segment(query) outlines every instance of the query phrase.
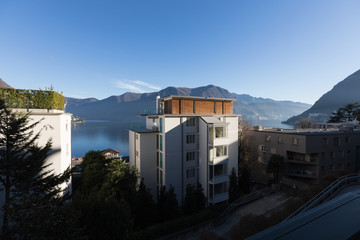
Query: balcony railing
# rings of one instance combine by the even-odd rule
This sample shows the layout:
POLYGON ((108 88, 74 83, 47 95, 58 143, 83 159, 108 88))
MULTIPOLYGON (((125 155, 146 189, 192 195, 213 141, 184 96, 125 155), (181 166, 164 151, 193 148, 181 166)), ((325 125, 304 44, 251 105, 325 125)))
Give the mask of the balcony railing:
POLYGON ((293 162, 299 163, 310 164, 317 164, 318 160, 317 162, 317 158, 310 158, 309 161, 305 160, 305 158, 295 157, 291 157, 291 156, 287 158, 288 161, 293 162))
POLYGON ((209 199, 209 201, 213 204, 219 203, 220 202, 227 201, 229 199, 229 195, 228 192, 224 192, 224 193, 214 195, 214 196, 209 199))
POLYGON ((310 170, 302 169, 288 169, 287 172, 288 175, 302 177, 313 178, 317 178, 317 174, 310 170))
POLYGON ((8 89, 2 88, 4 89, 0 89, 0 99, 4 101, 6 106, 10 108, 15 108, 38 109, 53 109, 64 110, 64 96, 61 94, 51 90, 34 90, 12 89, 8 89))

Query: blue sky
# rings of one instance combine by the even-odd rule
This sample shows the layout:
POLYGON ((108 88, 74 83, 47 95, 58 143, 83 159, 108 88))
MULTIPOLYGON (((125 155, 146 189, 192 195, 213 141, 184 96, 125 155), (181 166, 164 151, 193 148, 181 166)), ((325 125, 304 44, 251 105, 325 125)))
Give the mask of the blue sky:
POLYGON ((170 86, 191 88, 212 84, 225 88, 232 92, 249 94, 258 97, 265 97, 281 100, 299 101, 312 104, 337 83, 360 68, 360 1, 354 0, 335 1, 329 0, 291 0, 275 1, 266 0, 232 1, 222 0, 134 0, 122 1, 38 0, 28 1, 0 0, 0 78, 15 88, 37 89, 52 86, 66 96, 79 98, 92 97, 102 99, 112 95, 120 95, 128 91, 135 92, 150 92, 170 86))

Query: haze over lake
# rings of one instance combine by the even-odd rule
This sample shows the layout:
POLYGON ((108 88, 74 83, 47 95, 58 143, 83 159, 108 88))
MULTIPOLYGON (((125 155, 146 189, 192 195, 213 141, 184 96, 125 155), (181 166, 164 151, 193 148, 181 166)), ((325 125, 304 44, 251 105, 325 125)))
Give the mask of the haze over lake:
MULTIPOLYGON (((72 124, 72 157, 83 157, 88 151, 93 150, 103 150, 109 148, 117 149, 120 150, 120 155, 124 156, 128 156, 129 152, 129 146, 128 142, 129 138, 128 132, 129 128, 135 126, 139 127, 141 125, 139 122, 133 123, 126 123, 119 121, 90 120, 89 120, 84 123, 78 124, 72 124)), ((292 128, 292 126, 283 124, 277 121, 260 121, 260 119, 257 123, 253 122, 252 125, 261 125, 265 127, 283 128, 286 129, 292 128)), ((143 119, 142 124, 145 124, 145 119, 143 119)))

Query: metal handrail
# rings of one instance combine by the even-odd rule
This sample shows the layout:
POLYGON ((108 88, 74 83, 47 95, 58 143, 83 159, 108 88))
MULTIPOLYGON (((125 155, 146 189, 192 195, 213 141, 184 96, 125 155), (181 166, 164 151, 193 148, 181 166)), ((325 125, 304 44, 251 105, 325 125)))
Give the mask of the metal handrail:
POLYGON ((347 183, 349 181, 357 179, 360 179, 360 176, 356 174, 348 174, 337 179, 328 186, 322 191, 315 196, 310 200, 285 219, 283 222, 288 220, 293 217, 310 209, 316 205, 318 203, 323 200, 336 190, 337 190, 340 185, 341 187, 343 183, 347 183))

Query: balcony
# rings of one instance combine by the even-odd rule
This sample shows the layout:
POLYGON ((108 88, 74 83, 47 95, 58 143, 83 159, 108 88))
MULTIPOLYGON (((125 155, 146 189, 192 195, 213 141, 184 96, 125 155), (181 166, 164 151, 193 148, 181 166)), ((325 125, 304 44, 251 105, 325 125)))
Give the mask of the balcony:
POLYGON ((222 182, 224 183, 213 184, 209 184, 209 201, 213 204, 214 204, 228 200, 229 196, 228 191, 228 183, 226 182, 222 182))
POLYGON ((209 203, 210 201, 213 205, 214 204, 226 201, 229 199, 229 195, 228 192, 226 192, 224 193, 215 195, 211 198, 209 198, 209 203))
POLYGON ((287 171, 287 175, 292 176, 308 178, 315 179, 318 177, 316 173, 310 170, 302 169, 288 169, 287 171))
POLYGON ((209 130, 210 130, 209 134, 210 138, 209 140, 209 144, 215 146, 219 145, 223 145, 228 144, 227 129, 227 127, 225 126, 216 126, 214 127, 210 127, 209 130))
POLYGON ((34 90, 12 89, 8 89, 2 88, 4 89, 0 89, 0 97, 5 103, 8 108, 31 109, 51 109, 64 110, 64 96, 61 94, 51 90, 34 90))
POLYGON ((220 163, 227 159, 228 159, 228 147, 227 145, 224 145, 220 146, 210 147, 209 154, 209 162, 215 165, 220 163))
POLYGON ((306 160, 305 158, 292 157, 288 157, 287 160, 288 162, 295 163, 304 164, 317 165, 318 163, 317 158, 310 158, 306 160))
POLYGON ((227 173, 227 163, 222 163, 224 164, 213 165, 209 165, 209 182, 213 184, 224 183, 222 182, 227 182, 229 181, 229 177, 227 173))

